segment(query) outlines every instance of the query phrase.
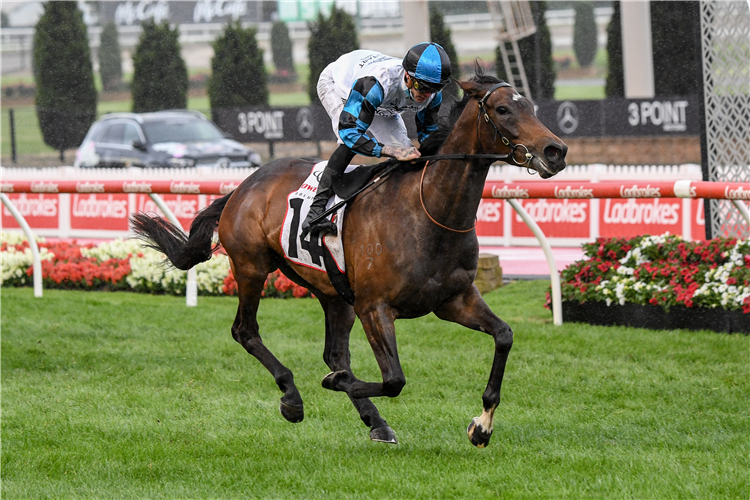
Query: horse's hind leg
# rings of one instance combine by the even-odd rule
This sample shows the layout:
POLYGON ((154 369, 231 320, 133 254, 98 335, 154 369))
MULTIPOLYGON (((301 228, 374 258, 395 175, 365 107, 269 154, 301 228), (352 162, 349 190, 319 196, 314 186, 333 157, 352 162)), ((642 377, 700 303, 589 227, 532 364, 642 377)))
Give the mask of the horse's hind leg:
POLYGON ((382 383, 366 382, 358 379, 349 371, 340 370, 329 374, 323 381, 324 387, 334 390, 346 392, 354 398, 364 398, 385 396, 390 397, 398 396, 406 383, 405 378, 398 356, 392 311, 382 306, 369 306, 356 312, 359 317, 382 374, 382 383))
POLYGON ((506 323, 496 316, 482 298, 476 286, 472 285, 466 292, 441 305, 435 312, 439 318, 458 323, 469 328, 487 333, 493 336, 495 344, 494 358, 487 386, 482 398, 483 402, 483 412, 481 416, 473 419, 467 430, 469 438, 474 445, 481 448, 486 446, 489 442, 493 429, 494 412, 499 403, 501 387, 507 360, 513 341, 513 333, 510 327, 506 323))
POLYGON ((259 333, 259 327, 257 321, 257 311, 267 272, 254 266, 246 266, 240 270, 233 265, 234 275, 238 285, 239 305, 237 315, 232 328, 232 334, 235 340, 246 349, 246 351, 258 359, 261 363, 273 376, 279 388, 284 394, 280 401, 280 411, 284 418, 293 423, 302 421, 304 416, 302 399, 294 382, 292 372, 281 363, 268 349, 263 343, 259 333))
MULTIPOLYGON (((356 317, 353 308, 338 297, 332 299, 324 296, 319 298, 325 312, 325 322, 326 326, 324 360, 333 372, 344 371, 351 373, 349 342, 351 329, 356 317)), ((371 428, 370 434, 371 440, 396 444, 397 440, 395 434, 385 420, 381 417, 377 408, 368 398, 356 398, 349 396, 352 403, 367 427, 371 428)))

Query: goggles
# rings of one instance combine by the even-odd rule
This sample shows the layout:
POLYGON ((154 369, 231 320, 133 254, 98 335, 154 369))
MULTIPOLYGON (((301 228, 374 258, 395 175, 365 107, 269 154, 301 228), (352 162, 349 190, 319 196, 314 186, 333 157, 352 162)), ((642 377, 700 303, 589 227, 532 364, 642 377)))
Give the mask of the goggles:
POLYGON ((447 84, 447 82, 443 84, 437 83, 428 82, 421 80, 417 79, 410 75, 413 83, 413 89, 421 93, 437 93, 441 91, 447 84))

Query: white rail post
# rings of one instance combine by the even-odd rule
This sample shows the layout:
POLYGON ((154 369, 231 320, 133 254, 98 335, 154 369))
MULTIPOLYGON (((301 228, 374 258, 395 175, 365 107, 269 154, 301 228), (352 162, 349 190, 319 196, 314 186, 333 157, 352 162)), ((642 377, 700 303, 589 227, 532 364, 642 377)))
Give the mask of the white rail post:
POLYGON ((506 199, 531 230, 538 240, 544 252, 550 270, 553 323, 557 326, 563 325, 562 307, 561 288, 560 275, 551 248, 545 235, 534 220, 517 200, 513 199, 506 199))
POLYGON ((732 202, 749 225, 750 225, 750 213, 744 203, 744 202, 738 199, 733 199, 732 202))
MULTIPOLYGON (((195 266, 187 271, 186 300, 186 305, 189 307, 193 307, 197 306, 197 283, 195 266)), ((164 214, 170 222, 179 228, 183 228, 174 214, 166 205, 160 196, 154 193, 150 193, 149 196, 164 214)))
POLYGON ((28 240, 30 248, 32 252, 33 266, 33 280, 34 296, 40 299, 43 295, 42 284, 42 276, 41 261, 38 247, 30 227, 23 216, 12 203, 6 194, 0 192, 0 201, 6 206, 23 230, 28 240))

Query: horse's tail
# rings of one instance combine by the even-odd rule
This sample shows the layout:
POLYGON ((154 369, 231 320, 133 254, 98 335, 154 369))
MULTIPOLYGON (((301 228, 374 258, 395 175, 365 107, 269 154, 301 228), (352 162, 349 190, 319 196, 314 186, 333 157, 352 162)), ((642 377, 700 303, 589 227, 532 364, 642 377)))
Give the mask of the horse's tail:
POLYGON ((131 224, 137 238, 143 240, 146 246, 164 253, 169 261, 178 269, 187 270, 200 263, 209 260, 213 254, 212 242, 213 234, 225 205, 232 193, 215 201, 197 214, 191 225, 189 235, 185 234, 181 228, 160 217, 152 217, 143 213, 134 214, 131 218, 131 224))

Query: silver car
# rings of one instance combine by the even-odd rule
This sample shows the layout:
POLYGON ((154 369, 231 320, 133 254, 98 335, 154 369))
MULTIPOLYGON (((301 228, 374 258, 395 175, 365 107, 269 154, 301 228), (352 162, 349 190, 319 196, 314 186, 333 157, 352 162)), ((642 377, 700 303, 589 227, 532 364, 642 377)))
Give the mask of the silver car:
POLYGON ((261 157, 256 151, 228 137, 212 122, 199 112, 186 110, 171 110, 146 113, 113 113, 105 115, 93 124, 77 152, 74 166, 86 168, 97 167, 112 167, 119 168, 132 166, 150 168, 181 168, 201 166, 218 167, 257 167, 261 165, 261 157))

